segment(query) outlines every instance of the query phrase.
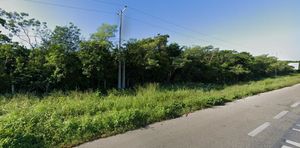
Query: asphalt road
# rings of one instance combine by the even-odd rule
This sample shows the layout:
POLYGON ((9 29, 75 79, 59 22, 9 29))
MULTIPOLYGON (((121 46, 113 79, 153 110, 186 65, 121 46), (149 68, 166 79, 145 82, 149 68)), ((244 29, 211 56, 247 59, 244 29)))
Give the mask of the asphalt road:
POLYGON ((220 106, 195 112, 185 116, 175 119, 157 123, 148 126, 148 127, 132 131, 122 134, 89 142, 79 146, 79 148, 281 148, 300 147, 300 84, 293 86, 245 98, 234 102, 228 103, 224 106, 220 106))

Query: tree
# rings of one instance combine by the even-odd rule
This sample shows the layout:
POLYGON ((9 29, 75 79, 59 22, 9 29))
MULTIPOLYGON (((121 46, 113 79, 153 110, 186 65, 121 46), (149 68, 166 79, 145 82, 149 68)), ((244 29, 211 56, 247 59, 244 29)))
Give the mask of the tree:
POLYGON ((211 69, 209 68, 212 66, 210 66, 213 55, 212 51, 210 51, 214 48, 211 46, 202 47, 198 46, 194 46, 196 47, 187 48, 184 50, 182 58, 184 63, 182 63, 183 65, 181 73, 181 78, 184 82, 184 80, 196 82, 201 82, 199 81, 205 82, 209 81, 211 75, 208 75, 211 69))
POLYGON ((165 51, 167 55, 168 61, 166 64, 166 69, 168 72, 167 82, 172 82, 176 80, 177 72, 178 74, 179 70, 183 67, 183 61, 182 56, 181 58, 183 52, 183 48, 181 47, 176 43, 171 43, 173 44, 168 45, 166 49, 165 47, 165 51))
POLYGON ((254 57, 250 53, 231 50, 221 50, 212 46, 205 46, 183 47, 175 43, 168 44, 169 35, 159 35, 142 39, 130 39, 124 46, 124 53, 120 55, 112 40, 117 30, 117 25, 104 24, 87 40, 82 40, 79 28, 71 23, 65 26, 56 26, 52 33, 45 24, 33 18, 29 18, 29 15, 25 13, 9 12, 0 9, 0 26, 1 30, 0 35, 0 92, 16 91, 47 92, 55 89, 68 91, 69 90, 79 89, 83 90, 90 89, 102 89, 106 90, 114 86, 117 80, 117 63, 119 59, 125 57, 126 61, 126 75, 127 85, 130 86, 152 82, 164 83, 168 84, 178 82, 224 83, 226 84, 291 73, 293 70, 291 66, 275 57, 264 55, 254 57), (19 42, 16 42, 15 38, 19 38, 19 42), (21 41, 25 42, 25 44, 18 43, 21 41), (9 35, 3 34, 8 32, 9 35))
POLYGON ((80 38, 81 32, 80 34, 80 29, 72 23, 71 24, 70 22, 68 26, 56 26, 53 32, 50 37, 50 42, 49 40, 50 45, 56 45, 61 47, 64 52, 70 53, 78 50, 79 48, 80 40, 81 42, 80 38))
MULTIPOLYGON (((25 45, 29 45, 32 48, 34 48, 40 43, 46 40, 47 40, 49 33, 49 29, 47 28, 47 24, 44 22, 40 22, 40 21, 33 18, 27 18, 30 16, 26 13, 8 12, 0 8, 0 18, 1 16, 0 22, 3 27, 13 35, 23 42, 25 42, 24 46, 25 45)), ((2 37, 0 38, 4 38, 7 40, 6 36, 1 35, 2 37)))
POLYGON ((96 88, 100 88, 100 84, 103 83, 102 88, 106 88, 107 82, 107 80, 111 80, 113 75, 112 74, 114 71, 115 67, 113 63, 113 59, 109 51, 109 47, 104 44, 100 42, 92 41, 85 41, 80 44, 81 49, 79 53, 79 58, 82 64, 82 69, 83 75, 87 77, 90 86, 95 89, 96 88))
MULTIPOLYGON (((0 31, 0 45, 3 44, 10 42, 12 40, 6 35, 2 34, 2 31, 0 31)), ((4 19, 0 18, 0 26, 1 24, 0 28, 2 26, 3 27, 6 25, 6 21, 4 19)))
POLYGON ((126 54, 127 72, 128 80, 133 84, 149 82, 163 82, 167 80, 169 76, 170 70, 170 66, 173 62, 170 62, 169 52, 174 49, 167 49, 168 47, 167 43, 169 35, 159 35, 152 38, 148 38, 140 40, 131 40, 126 43, 126 54))
POLYGON ((24 88, 24 84, 26 87, 27 81, 26 68, 28 53, 29 55, 29 50, 28 50, 23 47, 18 45, 19 44, 13 43, 15 44, 8 44, 0 45, 0 63, 1 63, 0 67, 0 71, 1 75, 0 78, 2 83, 0 87, 3 87, 3 90, 8 90, 7 88, 11 87, 11 92, 14 93, 16 88, 14 87, 18 85, 18 89, 20 89, 24 88))
POLYGON ((98 42, 111 43, 110 40, 111 38, 115 37, 115 33, 117 32, 117 27, 116 25, 112 25, 104 23, 105 24, 103 24, 98 28, 97 32, 91 35, 91 40, 98 41, 98 42))
POLYGON ((69 26, 57 26, 54 30, 50 37, 49 44, 46 48, 47 52, 45 56, 46 61, 45 65, 51 72, 51 76, 47 78, 48 84, 58 88, 65 89, 75 89, 80 87, 81 64, 76 52, 79 50, 80 38, 80 30, 74 24, 70 23, 69 26))
POLYGON ((29 91, 42 92, 47 92, 48 90, 49 85, 47 80, 50 76, 50 72, 52 72, 45 66, 46 62, 46 51, 38 48, 34 48, 36 49, 32 49, 28 57, 28 62, 27 69, 28 77, 29 75, 27 87, 29 91))
POLYGON ((114 59, 112 53, 113 44, 111 40, 110 39, 116 36, 115 35, 117 26, 113 25, 105 24, 101 24, 103 25, 98 28, 97 32, 91 35, 91 40, 82 42, 80 45, 80 50, 78 54, 80 60, 82 64, 82 70, 83 74, 88 80, 88 86, 89 86, 95 89, 98 88, 106 88, 107 86, 108 81, 111 86, 113 83, 114 75, 111 75, 116 72, 116 67, 114 59))

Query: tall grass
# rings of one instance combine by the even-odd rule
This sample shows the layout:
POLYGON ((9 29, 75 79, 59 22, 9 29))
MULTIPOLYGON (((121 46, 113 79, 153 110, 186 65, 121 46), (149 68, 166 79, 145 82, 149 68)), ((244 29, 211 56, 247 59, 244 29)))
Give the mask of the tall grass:
POLYGON ((220 105, 243 97, 300 83, 300 74, 267 79, 228 86, 200 85, 193 87, 182 85, 164 87, 160 87, 159 84, 150 84, 146 86, 137 88, 133 91, 125 91, 121 92, 114 90, 111 91, 105 96, 98 92, 55 92, 43 97, 40 97, 28 94, 22 94, 11 96, 0 95, 0 147, 67 147, 97 138, 109 136, 145 126, 151 123, 181 116, 186 113, 209 107, 216 105, 220 105))

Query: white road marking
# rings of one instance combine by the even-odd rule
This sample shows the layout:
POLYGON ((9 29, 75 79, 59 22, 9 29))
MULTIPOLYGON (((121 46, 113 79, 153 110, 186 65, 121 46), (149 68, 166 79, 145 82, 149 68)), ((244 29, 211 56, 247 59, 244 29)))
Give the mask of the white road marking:
POLYGON ((292 128, 292 130, 299 132, 300 132, 300 129, 292 128))
POLYGON ((281 118, 289 112, 290 111, 283 111, 281 112, 272 118, 275 119, 280 119, 281 118))
POLYGON ((253 137, 260 133, 261 132, 269 126, 272 125, 268 122, 267 122, 263 124, 258 127, 249 133, 247 134, 252 137, 253 137))
POLYGON ((300 103, 300 102, 297 102, 291 105, 292 109, 293 108, 297 107, 300 103))
POLYGON ((286 146, 284 145, 280 148, 291 148, 293 147, 286 146))
POLYGON ((288 140, 285 141, 285 142, 294 146, 300 147, 300 143, 288 140))

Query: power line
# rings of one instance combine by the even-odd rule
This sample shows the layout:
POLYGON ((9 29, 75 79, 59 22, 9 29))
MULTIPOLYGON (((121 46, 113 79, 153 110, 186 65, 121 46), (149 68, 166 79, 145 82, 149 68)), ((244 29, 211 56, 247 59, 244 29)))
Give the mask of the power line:
POLYGON ((121 6, 125 6, 122 4, 111 2, 100 0, 90 0, 98 3, 101 3, 114 6, 119 6, 117 7, 121 6))
MULTIPOLYGON (((220 41, 229 45, 233 45, 238 47, 241 46, 244 48, 247 48, 242 45, 230 42, 220 38, 213 36, 210 35, 202 32, 196 31, 198 30, 193 29, 180 25, 177 24, 162 18, 151 14, 137 8, 130 6, 128 6, 128 8, 135 11, 145 15, 149 16, 158 20, 167 24, 168 24, 178 27, 176 28, 180 28, 191 32, 195 32, 202 35, 203 36, 207 36, 205 37, 213 39, 219 41, 220 41)), ((91 0, 98 3, 102 3, 110 5, 118 6, 122 5, 120 4, 109 2, 104 1, 100 0, 91 0)), ((203 40, 202 38, 201 40, 203 40)))
MULTIPOLYGON (((179 34, 188 38, 193 38, 193 39, 197 38, 197 37, 189 35, 186 34, 181 32, 175 31, 171 29, 167 28, 151 23, 144 21, 140 19, 135 18, 127 16, 125 17, 135 21, 140 22, 142 23, 153 27, 162 29, 167 30, 174 33, 179 34)), ((203 39, 199 39, 208 43, 210 42, 208 41, 203 39)))
MULTIPOLYGON (((161 21, 162 22, 172 25, 177 27, 188 31, 195 32, 204 36, 206 36, 213 39, 229 44, 229 45, 231 44, 235 45, 233 43, 229 43, 228 41, 215 37, 205 33, 200 32, 194 29, 191 29, 187 27, 180 25, 176 24, 172 22, 157 16, 151 14, 141 10, 133 7, 128 7, 130 8, 145 15, 146 15, 161 21)), ((240 44, 239 46, 241 46, 240 44)))
POLYGON ((26 1, 33 3, 48 5, 60 7, 65 8, 80 10, 94 12, 101 13, 112 14, 116 14, 113 12, 100 10, 96 9, 93 9, 78 7, 68 5, 64 5, 55 3, 46 2, 42 1, 30 0, 23 0, 26 1))
MULTIPOLYGON (((147 22, 140 19, 135 18, 127 16, 126 17, 135 21, 136 21, 149 25, 153 27, 159 28, 163 28, 164 30, 168 30, 177 34, 180 34, 184 36, 189 38, 193 38, 194 40, 195 36, 190 36, 186 34, 176 31, 172 30, 168 28, 163 27, 147 22)), ((128 8, 131 8, 132 10, 140 12, 146 15, 148 15, 155 18, 165 22, 166 23, 173 25, 178 27, 179 25, 172 23, 162 19, 159 17, 154 16, 136 8, 128 6, 128 8)), ((122 6, 121 4, 110 2, 99 0, 90 0, 98 3, 101 3, 114 6, 122 6)), ((206 42, 208 43, 212 41, 204 40, 202 37, 201 40, 206 42)))
MULTIPOLYGON (((26 1, 36 3, 47 5, 56 6, 66 8, 82 10, 87 11, 99 12, 101 13, 104 11, 100 11, 95 9, 88 9, 79 7, 75 7, 67 5, 63 5, 54 3, 44 2, 33 0, 23 0, 26 1)), ((168 30, 174 33, 182 35, 189 38, 194 38, 192 39, 196 38, 194 36, 190 36, 180 32, 172 30, 168 28, 162 27, 158 25, 153 24, 139 19, 127 16, 125 17, 128 18, 132 20, 136 21, 149 25, 153 27, 160 28, 166 30, 168 30)), ((110 14, 114 14, 116 13, 110 12, 105 12, 110 14)), ((110 3, 106 3, 109 4, 115 5, 117 4, 110 3)), ((202 39, 201 40, 206 42, 209 43, 209 41, 206 41, 202 39)), ((99 2, 105 2, 103 1, 96 1, 99 2)))
MULTIPOLYGON (((171 29, 157 25, 157 24, 150 23, 146 21, 139 19, 127 16, 125 17, 134 21, 140 22, 149 26, 156 27, 154 28, 159 28, 164 30, 168 30, 170 32, 181 35, 181 36, 185 36, 187 38, 191 39, 195 41, 197 41, 201 40, 202 42, 206 42, 208 46, 209 45, 212 45, 211 41, 212 43, 212 41, 207 40, 203 38, 198 37, 200 36, 188 35, 188 34, 177 31, 175 31, 171 29)), ((230 46, 226 45, 224 47, 224 43, 223 45, 223 48, 227 46, 228 49, 229 46, 233 47, 232 45, 228 45, 230 46)))
MULTIPOLYGON (((54 3, 45 2, 34 0, 23 0, 29 2, 41 4, 54 6, 66 8, 87 11, 99 13, 114 14, 115 14, 114 12, 104 11, 95 9, 91 9, 79 7, 69 6, 70 5, 65 5, 54 3)), ((169 30, 171 32, 182 35, 186 37, 190 38, 194 40, 196 38, 200 38, 195 36, 187 35, 187 34, 172 30, 172 29, 167 28, 154 24, 144 21, 140 19, 135 18, 127 16, 126 17, 132 20, 136 21, 149 25, 153 27, 160 28, 165 30, 169 30)), ((93 1, 101 3, 103 3, 116 6, 120 6, 122 4, 111 3, 113 2, 108 2, 100 0, 99 1, 93 0, 93 1)), ((146 16, 147 13, 141 10, 132 7, 128 7, 137 11, 143 12, 146 16)), ((164 22, 178 27, 179 25, 169 22, 165 20, 166 21, 164 22)), ((208 44, 212 41, 204 40, 203 38, 199 39, 201 40, 208 43, 208 44)), ((158 19, 163 20, 165 19, 163 19, 159 17, 153 16, 155 15, 147 14, 150 15, 153 17, 160 18, 158 19)), ((186 30, 188 29, 187 27, 186 30)))

